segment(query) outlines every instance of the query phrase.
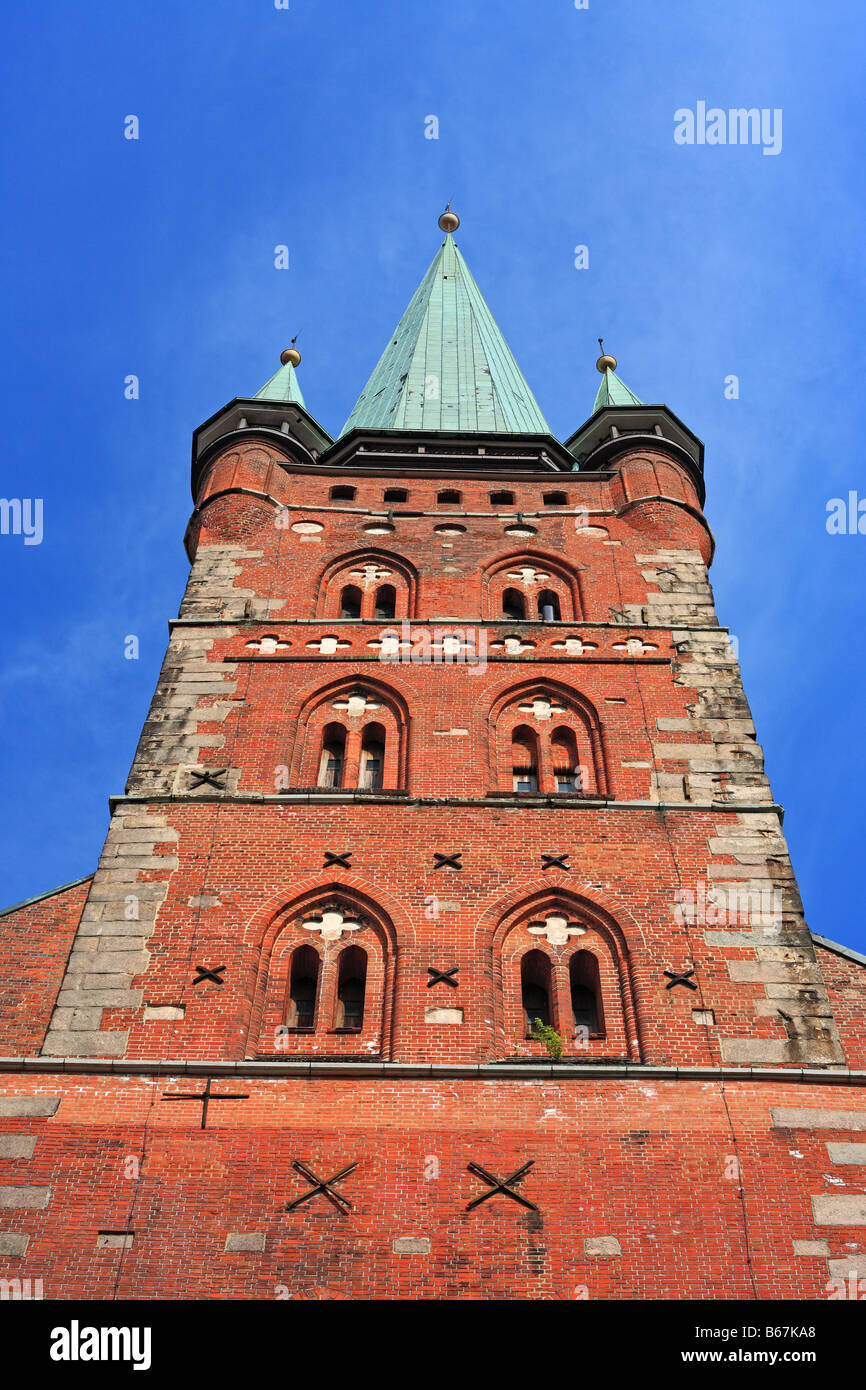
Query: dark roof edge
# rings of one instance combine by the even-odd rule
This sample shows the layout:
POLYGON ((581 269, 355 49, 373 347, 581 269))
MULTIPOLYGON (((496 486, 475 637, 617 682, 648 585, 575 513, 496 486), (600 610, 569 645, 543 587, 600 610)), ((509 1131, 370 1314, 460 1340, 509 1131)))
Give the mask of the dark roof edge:
POLYGON ((812 940, 818 945, 833 953, 866 966, 866 955, 811 931, 812 940))
POLYGON ((0 909, 0 917, 10 914, 73 888, 91 880, 94 876, 95 870, 84 876, 42 893, 21 901, 4 909, 0 909))

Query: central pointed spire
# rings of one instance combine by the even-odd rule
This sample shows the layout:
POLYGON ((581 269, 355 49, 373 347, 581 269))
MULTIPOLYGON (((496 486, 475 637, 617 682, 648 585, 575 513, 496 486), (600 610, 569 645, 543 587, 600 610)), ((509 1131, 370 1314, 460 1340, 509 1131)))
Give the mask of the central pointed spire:
POLYGON ((550 429, 451 235, 460 221, 448 208, 439 221, 446 237, 346 422, 342 435, 354 428, 550 434, 550 429))

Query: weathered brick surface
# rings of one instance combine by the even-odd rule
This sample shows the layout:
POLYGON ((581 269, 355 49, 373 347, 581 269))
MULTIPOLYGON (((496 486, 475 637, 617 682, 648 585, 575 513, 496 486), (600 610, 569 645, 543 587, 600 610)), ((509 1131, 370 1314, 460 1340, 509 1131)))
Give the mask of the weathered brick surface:
POLYGON ((12 1055, 31 1055, 40 1051, 90 885, 88 880, 0 916, 0 1052, 12 1055))
MULTIPOLYGON (((341 1079, 312 1081, 234 1077, 214 1081, 213 1092, 246 1092, 250 1098, 211 1105, 206 1132, 199 1129, 200 1103, 168 1102, 165 1095, 202 1091, 202 1077, 93 1077, 63 1077, 64 1099, 55 1117, 41 1120, 26 1183, 52 1192, 46 1209, 18 1207, 0 1213, 4 1231, 30 1237, 25 1256, 0 1260, 0 1276, 43 1278, 46 1298, 87 1297, 371 1298, 753 1298, 826 1299, 829 1261, 864 1257, 863 1214, 855 1202, 826 1187, 826 1140, 849 1132, 775 1129, 770 1112, 794 1090, 780 1083, 694 1081, 519 1081, 341 1079), (534 1159, 518 1190, 539 1208, 536 1214, 497 1194, 470 1212, 466 1205, 486 1189, 466 1168, 476 1161, 500 1179, 534 1159), (296 1158, 325 1180, 353 1162, 358 1165, 336 1188, 352 1202, 351 1212, 339 1212, 320 1195, 287 1212, 286 1207, 310 1186, 292 1165, 296 1158), (123 1250, 98 1242, 99 1231, 130 1232, 135 1240, 123 1250)), ((813 1112, 863 1104, 863 1092, 809 1084, 795 1089, 813 1112)), ((47 1086, 49 1079, 3 1078, 3 1090, 47 1086)))
POLYGON ((339 470, 296 460, 290 436, 219 447, 204 469, 187 538, 193 569, 140 742, 93 880, 52 934, 49 917, 11 959, 0 1052, 106 1061, 27 1077, 13 1066, 0 1081, 0 1191, 12 1193, 0 1217, 10 1272, 44 1278, 46 1297, 480 1298, 825 1298, 828 1274, 866 1249, 861 1176, 850 1138, 866 1126, 863 1078, 839 1070, 863 1065, 863 968, 813 946, 729 635, 717 622, 707 571, 713 549, 692 474, 663 442, 624 447, 605 472, 554 474, 565 505, 545 505, 552 474, 488 469, 482 453, 405 462, 405 440, 371 466, 361 451, 339 470), (530 949, 543 960, 565 1060, 548 1075, 544 1044, 525 1038, 520 969, 530 949), (601 1020, 588 1038, 575 1029, 568 974, 580 951, 595 957, 601 1020), (295 1028, 288 991, 298 946, 311 947, 320 969, 312 1027, 295 1028), (363 1027, 347 1030, 338 989, 344 950, 367 954, 363 1027), (520 1187, 537 1214, 498 1194, 467 1212, 484 1185, 466 1169, 472 1161, 503 1178, 533 1159, 520 1187), (295 1159, 324 1179, 357 1162, 340 1186, 354 1206, 340 1213, 320 1195, 286 1211, 308 1187, 295 1159), (513 792, 512 734, 537 740, 539 793, 513 792), (335 724, 346 730, 343 786, 318 788, 323 742, 335 724), (554 728, 573 738, 582 794, 556 792, 554 728), (369 728, 385 739, 383 787, 356 791, 369 728), (357 1074, 261 1075, 256 1063, 354 1062, 357 1074), (467 1074, 378 1072, 389 1063, 470 1067, 467 1074), (449 632, 469 662, 386 658, 443 652, 449 632), (524 595, 526 618, 502 618, 505 589, 524 595), (374 616, 379 585, 394 587, 394 619, 374 616), (181 1066, 212 1065, 207 1128, 201 1129, 204 1076, 181 1066), (339 617, 346 584, 360 592, 360 618, 339 617), (474 1065, 511 1062, 521 1075, 472 1074, 474 1065), (560 621, 541 621, 540 594, 559 604, 560 621), (51 1193, 47 1207, 18 1204, 23 1191, 51 1193), (337 502, 329 490, 350 478, 356 497, 337 502), (636 1072, 589 1072, 587 1064, 629 1064, 636 1072), (643 1071, 651 1067, 705 1068, 701 1076, 643 1071), (410 495, 392 507, 383 490, 397 485, 410 495), (749 1069, 779 1068, 761 1081, 749 1069))

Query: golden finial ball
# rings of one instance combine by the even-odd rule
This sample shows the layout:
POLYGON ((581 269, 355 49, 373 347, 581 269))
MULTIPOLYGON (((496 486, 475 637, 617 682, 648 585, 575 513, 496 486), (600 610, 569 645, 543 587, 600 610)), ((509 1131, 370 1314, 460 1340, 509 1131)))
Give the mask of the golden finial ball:
POLYGON ((296 369, 301 361, 301 354, 296 348, 291 347, 284 350, 281 354, 280 360, 283 365, 290 364, 296 369))
POLYGON ((608 370, 615 371, 617 364, 617 359, 610 354, 604 353, 597 359, 596 366, 598 371, 603 374, 608 370))
POLYGON ((457 230, 460 224, 460 220, 456 213, 450 210, 450 204, 440 216, 438 220, 438 225, 440 229, 449 234, 457 230))

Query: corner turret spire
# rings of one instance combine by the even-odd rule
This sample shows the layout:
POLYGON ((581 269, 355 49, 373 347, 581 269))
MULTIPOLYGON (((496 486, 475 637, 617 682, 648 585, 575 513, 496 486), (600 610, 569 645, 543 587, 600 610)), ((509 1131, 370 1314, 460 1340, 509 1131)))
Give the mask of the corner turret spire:
POLYGON ((296 369, 301 361, 301 355, 295 346, 298 334, 291 340, 291 346, 281 353, 281 367, 255 395, 252 399, 275 401, 283 403, 295 403, 306 409, 304 398, 296 374, 296 369))
POLYGON ((410 303, 343 428, 342 435, 354 428, 415 430, 439 430, 550 434, 550 428, 452 237, 460 222, 448 205, 438 222, 446 238, 410 303))
POLYGON ((595 365, 602 374, 602 381, 599 387, 593 408, 592 415, 608 406, 617 406, 642 405, 643 403, 616 374, 617 359, 603 350, 603 339, 598 339, 601 353, 595 365))

